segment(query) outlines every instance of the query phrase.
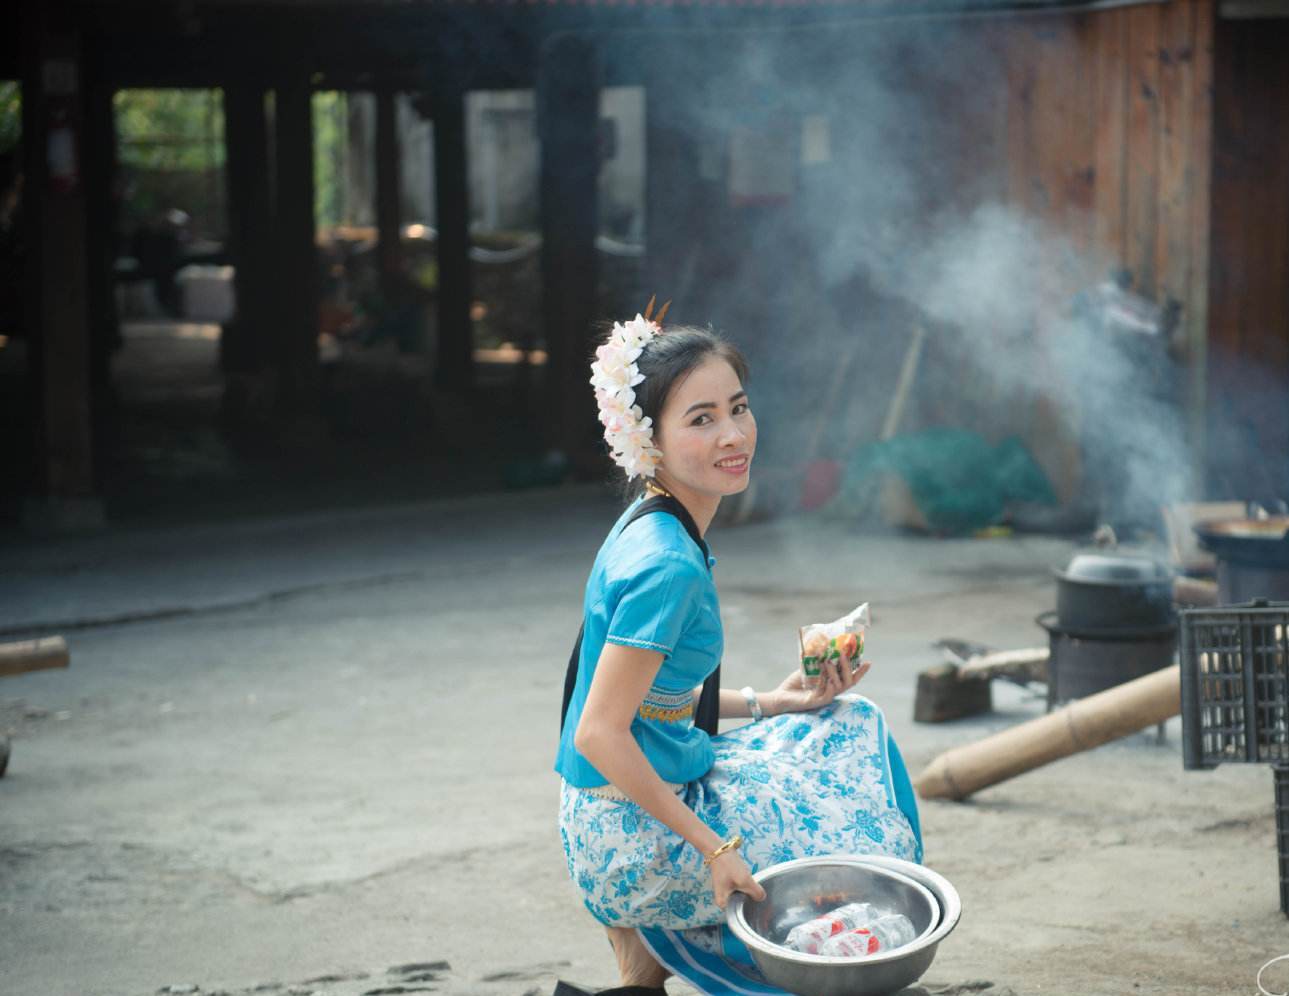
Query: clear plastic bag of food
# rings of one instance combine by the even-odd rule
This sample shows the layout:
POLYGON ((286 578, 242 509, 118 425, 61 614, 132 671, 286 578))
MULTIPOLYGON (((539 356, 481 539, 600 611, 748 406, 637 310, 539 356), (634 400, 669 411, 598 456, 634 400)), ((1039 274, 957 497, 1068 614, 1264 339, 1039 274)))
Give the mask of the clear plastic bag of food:
POLYGON ((852 672, 858 668, 864 651, 866 630, 871 623, 869 603, 863 603, 848 614, 830 623, 809 624, 800 628, 799 635, 803 681, 806 687, 814 688, 819 682, 822 670, 826 665, 837 664, 850 667, 852 672))

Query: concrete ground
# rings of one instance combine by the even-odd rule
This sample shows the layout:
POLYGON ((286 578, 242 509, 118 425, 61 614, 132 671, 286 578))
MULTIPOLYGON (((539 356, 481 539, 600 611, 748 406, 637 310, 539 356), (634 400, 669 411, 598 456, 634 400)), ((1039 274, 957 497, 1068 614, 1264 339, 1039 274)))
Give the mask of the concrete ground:
MULTIPOLYGON (((132 530, 46 542, 0 539, 0 629, 8 640, 35 632, 61 632, 71 643, 72 668, 2 680, 0 722, 14 731, 12 761, 0 787, 0 990, 8 996, 126 996, 170 992, 547 994, 558 976, 604 987, 614 981, 610 951, 566 880, 555 824, 557 782, 551 768, 562 677, 587 569, 616 506, 596 490, 572 489, 229 524, 132 530)), ((960 889, 966 913, 923 981, 945 993, 1255 994, 1260 967, 1289 951, 1289 931, 1278 907, 1271 772, 1232 765, 1208 774, 1182 771, 1179 720, 1170 721, 1162 744, 1151 730, 985 790, 968 803, 924 802, 925 859, 960 889)), ((1043 713, 1041 698, 997 682, 993 714, 932 727, 911 722, 916 671, 938 660, 929 642, 948 634, 1007 648, 1044 642, 1032 617, 1055 603, 1049 568, 1068 559, 1070 543, 1042 538, 939 540, 855 533, 834 524, 797 518, 711 533, 727 633, 726 684, 771 686, 792 666, 795 625, 833 617, 868 599, 876 611, 863 692, 884 707, 913 772, 943 750, 1043 713)), ((1288 989, 1284 961, 1262 974, 1268 992, 1288 989)))

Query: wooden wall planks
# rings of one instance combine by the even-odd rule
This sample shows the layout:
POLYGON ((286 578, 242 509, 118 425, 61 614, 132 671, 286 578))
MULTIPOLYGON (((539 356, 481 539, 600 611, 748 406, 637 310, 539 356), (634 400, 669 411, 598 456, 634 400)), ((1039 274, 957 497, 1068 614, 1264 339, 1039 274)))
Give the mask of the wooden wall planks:
POLYGON ((1109 261, 1118 262, 1127 259, 1126 218, 1126 164, 1124 160, 1128 119, 1127 96, 1128 90, 1123 77, 1128 42, 1126 18, 1122 16, 1106 17, 1095 18, 1097 29, 1087 41, 1093 75, 1095 136, 1093 191, 1093 248, 1109 261))
POLYGON ((1189 208, 1193 190, 1192 147, 1190 139, 1193 123, 1193 80, 1194 5, 1187 3, 1160 7, 1158 59, 1158 218, 1154 268, 1158 299, 1184 301, 1192 270, 1189 208))
POLYGON ((1094 279, 1115 265, 1131 269, 1136 290, 1161 301, 1170 296, 1195 307, 1192 284, 1207 268, 1206 214, 1196 206, 1206 200, 1211 109, 1205 89, 1211 76, 1211 35, 1214 10, 1212 0, 1199 0, 1009 21, 996 30, 997 43, 1007 66, 1006 108, 1008 202, 1048 223, 1088 256, 1097 273, 1071 272, 1070 279, 1094 279))
POLYGON ((1129 119, 1126 137, 1126 180, 1127 192, 1125 214, 1128 230, 1126 265, 1133 272, 1135 288, 1151 296, 1159 289, 1156 280, 1156 248, 1159 238, 1160 165, 1159 161, 1161 120, 1160 105, 1160 24, 1163 8, 1152 6, 1125 8, 1122 16, 1127 18, 1128 48, 1126 55, 1129 119))
POLYGON ((1289 44, 1289 21, 1219 21, 1215 36, 1210 295, 1209 302, 1210 397, 1207 409, 1214 440, 1209 452, 1211 476, 1245 496, 1284 497, 1289 490, 1285 455, 1289 448, 1289 283, 1289 134, 1282 124, 1289 116, 1289 65, 1282 56, 1289 44))
POLYGON ((1190 82, 1192 97, 1190 142, 1194 153, 1190 160, 1189 186, 1194 193, 1189 201, 1190 277, 1183 302, 1183 329, 1189 373, 1187 389, 1190 440, 1196 452, 1203 454, 1208 450, 1207 420, 1208 392, 1207 361, 1211 307, 1210 302, 1212 179, 1214 129, 1215 13, 1211 3, 1198 5, 1193 13, 1190 82))
POLYGON ((1209 326, 1210 181, 1213 151, 1214 0, 1177 0, 1167 3, 1007 21, 996 29, 996 43, 1008 68, 1006 96, 1007 201, 1048 223, 1080 251, 1080 264, 1059 275, 1070 294, 1119 266, 1131 270, 1135 289, 1161 303, 1174 298, 1182 304, 1182 323, 1172 344, 1189 366, 1187 401, 1190 436, 1197 453, 1205 447, 1206 361, 1209 326))

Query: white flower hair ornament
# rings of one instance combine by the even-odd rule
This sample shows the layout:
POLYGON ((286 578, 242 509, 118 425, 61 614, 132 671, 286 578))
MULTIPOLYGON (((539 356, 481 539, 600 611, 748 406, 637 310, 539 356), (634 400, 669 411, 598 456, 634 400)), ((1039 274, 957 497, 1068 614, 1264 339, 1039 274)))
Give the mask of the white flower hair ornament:
POLYGON ((625 323, 615 323, 605 343, 597 348, 590 381, 594 388, 605 439, 614 462, 626 472, 628 479, 638 476, 652 478, 662 455, 654 445, 652 419, 643 415, 641 408, 635 404, 635 387, 645 379, 636 362, 647 344, 661 331, 663 318, 671 302, 664 304, 656 316, 651 317, 655 298, 651 297, 644 313, 625 323))

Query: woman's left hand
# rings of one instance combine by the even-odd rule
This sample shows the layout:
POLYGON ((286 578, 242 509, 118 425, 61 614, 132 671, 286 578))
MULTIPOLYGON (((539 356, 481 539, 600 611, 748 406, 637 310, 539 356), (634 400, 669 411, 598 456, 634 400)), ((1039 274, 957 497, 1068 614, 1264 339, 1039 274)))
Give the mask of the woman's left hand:
POLYGON ((821 708, 832 702, 838 695, 851 689, 861 680, 871 667, 871 661, 863 661, 853 671, 849 665, 838 662, 826 662, 815 687, 806 687, 801 668, 795 668, 771 694, 773 713, 800 712, 821 708))

